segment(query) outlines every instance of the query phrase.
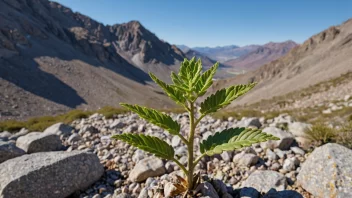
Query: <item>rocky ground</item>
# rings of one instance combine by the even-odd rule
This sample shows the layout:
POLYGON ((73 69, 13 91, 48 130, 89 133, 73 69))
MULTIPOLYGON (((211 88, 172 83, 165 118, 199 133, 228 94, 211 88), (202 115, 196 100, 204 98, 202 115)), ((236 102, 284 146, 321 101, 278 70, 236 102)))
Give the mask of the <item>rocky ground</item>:
MULTIPOLYGON (((70 126, 61 123, 51 126, 43 132, 29 132, 23 128, 19 133, 12 134, 4 131, 0 135, 0 197, 64 197, 68 196, 90 198, 111 197, 115 198, 128 197, 146 198, 151 197, 168 197, 173 188, 172 182, 175 182, 175 175, 183 176, 181 171, 174 163, 161 160, 119 141, 110 139, 112 135, 124 132, 140 133, 156 136, 166 141, 173 146, 182 163, 187 164, 186 148, 178 137, 173 137, 162 129, 146 122, 134 114, 125 114, 117 115, 115 119, 106 119, 102 115, 94 114, 88 118, 74 121, 70 126)), ((238 151, 226 152, 216 156, 204 158, 196 168, 201 174, 203 184, 198 187, 197 197, 341 197, 352 197, 352 170, 349 166, 352 162, 352 151, 337 144, 329 144, 313 149, 306 146, 308 141, 304 134, 305 129, 310 127, 309 124, 297 122, 290 116, 285 114, 269 120, 262 118, 243 118, 239 120, 230 117, 227 121, 218 120, 208 116, 204 118, 197 130, 195 141, 196 152, 199 142, 215 132, 232 127, 254 127, 279 137, 280 141, 271 141, 263 143, 238 151), (281 125, 286 125, 287 130, 280 129, 281 125)), ((181 133, 185 135, 189 125, 188 115, 184 114, 171 114, 183 126, 181 133)))

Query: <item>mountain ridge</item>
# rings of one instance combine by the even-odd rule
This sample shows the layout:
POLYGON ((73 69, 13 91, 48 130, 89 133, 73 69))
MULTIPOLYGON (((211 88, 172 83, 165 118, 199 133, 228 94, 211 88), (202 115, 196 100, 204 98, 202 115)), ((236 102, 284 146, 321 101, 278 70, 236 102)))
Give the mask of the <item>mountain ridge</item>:
POLYGON ((76 12, 58 3, 46 0, 0 0, 0 57, 0 84, 2 92, 0 94, 0 120, 15 117, 20 119, 33 116, 58 114, 74 108, 87 109, 96 109, 108 105, 117 106, 118 102, 131 102, 144 105, 165 108, 175 106, 151 81, 147 73, 151 71, 164 80, 170 80, 165 74, 177 70, 179 64, 185 57, 183 53, 174 46, 162 41, 136 21, 110 26, 106 26, 86 16, 76 12))
POLYGON ((352 50, 352 19, 350 19, 340 25, 331 27, 319 33, 314 35, 308 39, 302 44, 294 48, 287 54, 273 61, 262 66, 257 69, 230 79, 220 80, 215 83, 213 89, 217 89, 223 87, 233 84, 238 84, 252 82, 257 82, 259 83, 254 90, 238 100, 232 107, 236 105, 250 104, 265 99, 270 99, 276 96, 283 95, 301 89, 305 88, 318 83, 324 81, 334 78, 351 71, 352 59, 349 55, 352 50))

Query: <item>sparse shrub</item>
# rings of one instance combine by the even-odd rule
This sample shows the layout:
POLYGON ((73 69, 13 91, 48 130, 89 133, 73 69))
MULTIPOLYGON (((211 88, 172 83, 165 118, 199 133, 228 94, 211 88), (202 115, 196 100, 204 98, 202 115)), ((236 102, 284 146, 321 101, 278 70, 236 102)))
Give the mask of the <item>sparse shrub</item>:
MULTIPOLYGON (((59 115, 55 116, 47 116, 31 118, 29 120, 25 121, 18 121, 12 120, 4 121, 0 122, 0 131, 6 131, 13 132, 18 131, 23 128, 27 128, 31 131, 42 131, 46 129, 48 127, 56 123, 62 122, 68 124, 75 120, 79 119, 86 118, 93 114, 95 112, 90 111, 86 111, 75 109, 77 110, 72 110, 64 114, 59 115)), ((127 112, 127 111, 122 109, 111 107, 105 107, 101 109, 96 112, 103 114, 107 119, 111 118, 115 115, 127 112)))
POLYGON ((106 106, 102 108, 97 111, 99 113, 105 116, 106 119, 110 119, 114 117, 114 116, 122 113, 126 113, 127 111, 123 109, 110 106, 106 106))
POLYGON ((352 121, 351 121, 346 124, 340 129, 336 138, 336 142, 345 146, 351 149, 352 149, 352 121))
POLYGON ((6 121, 0 122, 0 131, 9 131, 9 132, 21 130, 19 129, 23 128, 24 124, 24 123, 19 121, 9 120, 10 121, 6 121))
POLYGON ((352 119, 352 113, 350 116, 349 114, 348 121, 350 121, 351 123, 352 119))
POLYGON ((115 139, 123 141, 158 157, 175 162, 186 175, 187 179, 179 177, 180 183, 174 184, 176 189, 173 193, 173 197, 178 194, 190 192, 196 188, 200 181, 200 174, 194 174, 194 168, 204 156, 212 156, 216 154, 220 154, 224 151, 231 151, 257 143, 269 140, 277 140, 278 138, 257 129, 231 128, 216 133, 200 143, 200 156, 195 159, 194 152, 194 139, 196 128, 202 119, 207 115, 225 107, 233 101, 253 88, 256 84, 252 83, 245 85, 236 85, 222 89, 211 95, 201 102, 199 111, 198 112, 195 103, 199 97, 204 95, 213 82, 213 77, 218 67, 218 62, 208 70, 203 73, 200 58, 197 62, 194 58, 190 60, 185 59, 182 63, 178 74, 172 72, 171 76, 173 84, 166 84, 151 73, 150 76, 156 84, 158 84, 168 96, 188 112, 190 121, 189 128, 188 137, 180 132, 181 126, 168 115, 156 110, 150 108, 122 103, 120 105, 136 113, 141 117, 152 123, 166 130, 172 135, 179 136, 188 149, 188 160, 187 167, 182 164, 175 156, 175 152, 172 146, 157 137, 142 134, 126 133, 112 136, 115 139))
POLYGON ((306 130, 306 133, 311 140, 319 144, 324 144, 333 141, 336 137, 337 134, 336 129, 334 129, 330 127, 323 123, 318 123, 314 125, 311 128, 306 130))

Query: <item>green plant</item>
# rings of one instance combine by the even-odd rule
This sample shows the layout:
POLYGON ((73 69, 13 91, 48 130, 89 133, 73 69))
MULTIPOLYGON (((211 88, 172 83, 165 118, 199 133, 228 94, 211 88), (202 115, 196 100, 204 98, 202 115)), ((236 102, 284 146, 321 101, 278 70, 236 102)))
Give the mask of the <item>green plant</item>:
POLYGON ((196 127, 205 116, 227 106, 233 101, 253 88, 255 83, 244 85, 236 85, 219 90, 215 93, 207 97, 200 105, 200 109, 197 113, 195 103, 200 96, 204 96, 213 82, 213 77, 218 67, 218 62, 208 70, 202 73, 202 65, 200 59, 197 62, 194 58, 190 60, 185 59, 182 63, 178 74, 172 72, 171 77, 173 84, 166 84, 151 73, 150 74, 151 79, 162 88, 165 93, 173 100, 184 108, 189 114, 190 123, 189 128, 188 137, 184 137, 180 132, 181 125, 168 115, 150 108, 122 103, 120 105, 136 113, 141 117, 150 122, 166 130, 173 135, 179 136, 188 149, 188 162, 187 167, 180 163, 174 156, 174 149, 166 142, 156 137, 140 134, 125 133, 118 135, 114 135, 112 138, 123 141, 163 159, 174 161, 183 171, 188 179, 183 181, 184 186, 178 188, 177 193, 181 193, 185 191, 189 192, 194 189, 199 182, 199 175, 194 173, 194 169, 201 158, 207 155, 211 156, 222 153, 224 151, 231 151, 257 143, 269 140, 278 140, 279 138, 273 136, 265 133, 257 129, 232 128, 216 133, 200 143, 200 149, 201 155, 195 158, 194 153, 194 139, 196 127))

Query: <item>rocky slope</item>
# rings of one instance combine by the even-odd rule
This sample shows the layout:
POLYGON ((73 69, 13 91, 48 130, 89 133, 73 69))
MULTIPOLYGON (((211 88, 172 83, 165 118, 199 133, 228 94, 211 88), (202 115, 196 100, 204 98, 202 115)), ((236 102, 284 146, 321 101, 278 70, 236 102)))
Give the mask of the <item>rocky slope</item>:
POLYGON ((223 63, 231 67, 233 72, 246 71, 254 70, 265 64, 277 59, 289 52, 292 48, 296 47, 297 45, 295 42, 291 41, 287 41, 285 42, 277 43, 271 42, 264 45, 260 46, 252 51, 235 59, 229 60, 225 62, 223 63))
POLYGON ((165 80, 169 78, 165 74, 177 68, 185 56, 178 48, 158 39, 155 35, 145 28, 138 21, 132 21, 128 23, 106 26, 82 14, 73 12, 68 8, 57 3, 46 0, 0 0, 0 84, 1 88, 0 97, 0 120, 13 117, 20 118, 32 116, 55 114, 73 108, 83 108, 94 109, 108 105, 116 106, 117 102, 126 101, 152 106, 157 105, 167 107, 173 106, 164 95, 159 94, 159 90, 154 88, 146 72, 152 71, 165 80))
MULTIPOLYGON (((35 132, 30 133, 24 129, 17 133, 13 134, 6 132, 0 133, 0 172, 2 176, 0 180, 0 195, 15 197, 30 197, 40 192, 43 196, 55 192, 51 197, 64 197, 72 193, 77 197, 102 197, 106 198, 137 197, 168 197, 176 175, 183 174, 173 162, 166 162, 149 155, 122 142, 110 139, 111 135, 124 133, 140 133, 156 136, 168 142, 175 150, 176 155, 180 156, 180 162, 185 164, 187 160, 187 149, 178 136, 173 136, 162 129, 147 123, 134 114, 124 114, 118 115, 113 119, 107 119, 101 115, 95 114, 88 118, 74 121, 70 126, 59 123, 52 126, 41 133, 35 132), (31 178, 27 180, 17 180, 22 177, 31 178), (7 167, 18 167, 19 170, 7 167), (53 174, 58 172, 67 174, 53 174)), ((226 120, 218 120, 208 116, 201 121, 195 137, 197 151, 199 142, 215 132, 232 127, 249 127, 260 128, 264 131, 281 138, 280 140, 265 142, 239 151, 227 152, 211 157, 206 157, 195 167, 201 174, 204 183, 197 188, 197 197, 238 197, 249 196, 254 198, 265 197, 276 197, 280 198, 289 197, 350 197, 352 190, 348 178, 343 176, 352 174, 350 166, 352 162, 352 150, 336 144, 328 144, 310 151, 300 147, 306 138, 304 131, 311 125, 295 121, 293 117, 285 114, 272 119, 258 118, 243 118, 239 120, 230 117, 226 120), (278 127, 287 125, 287 130, 278 127), (325 188, 320 188, 329 183, 325 188), (337 175, 331 178, 331 174, 337 175)), ((173 119, 182 124, 181 134, 186 135, 189 122, 187 115, 183 114, 172 114, 173 119)), ((198 151, 194 155, 201 155, 198 151)))
POLYGON ((255 81, 259 83, 254 90, 237 101, 234 105, 238 104, 251 103, 257 102, 263 99, 269 99, 273 97, 282 95, 311 86, 312 85, 334 78, 351 71, 352 57, 348 55, 352 52, 352 21, 351 19, 338 26, 334 26, 327 29, 320 33, 313 36, 307 40, 301 45, 293 49, 286 55, 261 67, 258 69, 245 74, 236 76, 235 78, 217 81, 213 89, 217 89, 231 84, 246 83, 255 81))

